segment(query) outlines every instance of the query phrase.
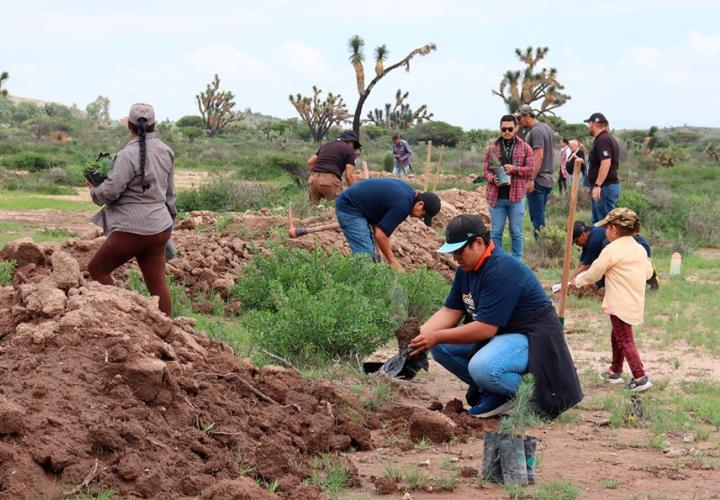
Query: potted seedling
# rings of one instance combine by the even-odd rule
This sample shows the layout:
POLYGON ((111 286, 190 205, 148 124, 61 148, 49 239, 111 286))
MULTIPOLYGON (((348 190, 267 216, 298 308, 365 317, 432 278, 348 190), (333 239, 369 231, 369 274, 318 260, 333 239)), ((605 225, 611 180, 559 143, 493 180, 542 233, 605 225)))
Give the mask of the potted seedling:
POLYGON ((524 485, 535 483, 535 471, 537 439, 532 436, 525 436, 526 430, 542 421, 532 409, 531 400, 534 393, 534 382, 532 374, 525 374, 514 398, 515 408, 513 413, 501 419, 500 432, 485 432, 484 437, 483 462, 483 477, 505 485, 524 485))

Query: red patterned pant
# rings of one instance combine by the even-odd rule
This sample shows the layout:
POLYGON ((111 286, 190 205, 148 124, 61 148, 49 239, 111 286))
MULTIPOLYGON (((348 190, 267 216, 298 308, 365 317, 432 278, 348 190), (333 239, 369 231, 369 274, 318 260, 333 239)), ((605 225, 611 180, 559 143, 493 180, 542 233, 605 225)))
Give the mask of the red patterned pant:
POLYGON ((612 350, 612 363, 609 369, 615 373, 622 373, 624 360, 627 360, 629 366, 633 376, 637 380, 645 376, 644 368, 634 341, 632 327, 630 324, 626 323, 616 316, 610 314, 610 319, 612 326, 611 338, 612 350))

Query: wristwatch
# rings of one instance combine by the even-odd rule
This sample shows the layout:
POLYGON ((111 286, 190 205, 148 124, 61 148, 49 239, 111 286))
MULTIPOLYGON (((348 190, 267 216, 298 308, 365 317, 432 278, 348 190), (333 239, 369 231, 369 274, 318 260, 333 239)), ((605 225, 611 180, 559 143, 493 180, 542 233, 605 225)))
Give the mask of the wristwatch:
POLYGON ((600 184, 595 183, 594 187, 602 187, 602 185, 600 184))

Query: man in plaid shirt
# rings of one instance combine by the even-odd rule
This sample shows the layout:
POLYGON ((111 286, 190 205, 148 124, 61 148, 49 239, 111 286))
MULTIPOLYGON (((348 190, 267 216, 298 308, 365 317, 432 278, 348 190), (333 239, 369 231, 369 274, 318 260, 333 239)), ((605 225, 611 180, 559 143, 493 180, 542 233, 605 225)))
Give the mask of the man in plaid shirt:
POLYGON ((508 220, 511 240, 511 252, 514 257, 521 258, 523 251, 523 235, 522 228, 525 209, 525 197, 528 180, 532 179, 534 167, 534 157, 532 148, 517 136, 518 122, 514 115, 504 115, 501 119, 500 126, 501 136, 485 150, 483 158, 483 177, 487 180, 486 195, 490 211, 491 225, 491 237, 497 247, 501 248, 506 218, 508 220), (506 177, 510 178, 508 183, 506 177))

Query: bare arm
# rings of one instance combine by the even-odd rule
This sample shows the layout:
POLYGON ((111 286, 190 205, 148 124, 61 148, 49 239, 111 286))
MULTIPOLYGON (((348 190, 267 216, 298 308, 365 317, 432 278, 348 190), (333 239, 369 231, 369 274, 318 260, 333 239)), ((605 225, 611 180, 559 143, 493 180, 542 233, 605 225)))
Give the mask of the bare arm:
POLYGON ((596 185, 592 187, 591 193, 592 199, 596 201, 600 200, 601 194, 601 187, 597 184, 601 185, 605 180, 609 171, 611 164, 611 159, 608 158, 601 161, 600 164, 597 177, 595 183, 596 185))
POLYGON ((374 235, 376 243, 389 266, 399 271, 403 270, 393 254, 390 240, 383 230, 378 227, 374 227, 374 235))
MULTIPOLYGON (((421 333, 411 341, 410 346, 414 351, 410 354, 413 356, 431 349, 438 344, 444 343, 453 344, 472 344, 494 337, 499 327, 474 320, 461 326, 441 328, 432 330, 427 327, 427 323, 430 323, 436 315, 443 314, 434 324, 437 326, 442 326, 441 319, 451 319, 450 313, 443 313, 448 308, 443 308, 430 319, 421 329, 421 333)), ((459 316, 458 321, 462 317, 463 311, 453 311, 459 316)))
POLYGON ((591 266, 583 264, 579 264, 575 269, 569 279, 570 282, 582 272, 586 271, 591 266))
POLYGON ((534 163, 534 167, 532 175, 533 178, 537 176, 542 165, 542 161, 544 156, 544 148, 539 148, 534 150, 533 151, 534 163))
POLYGON ((355 169, 354 165, 350 164, 347 164, 345 168, 345 177, 346 183, 348 187, 357 182, 357 179, 355 175, 355 169))

